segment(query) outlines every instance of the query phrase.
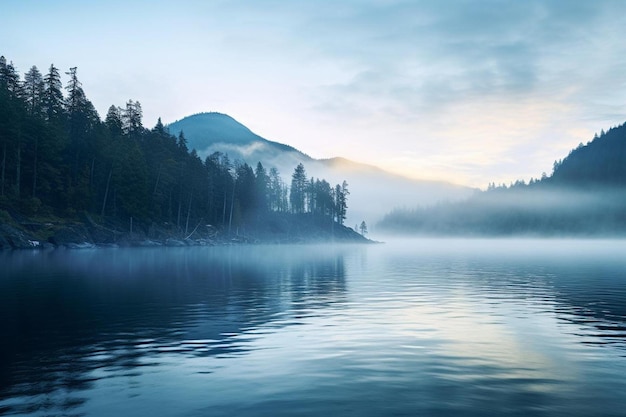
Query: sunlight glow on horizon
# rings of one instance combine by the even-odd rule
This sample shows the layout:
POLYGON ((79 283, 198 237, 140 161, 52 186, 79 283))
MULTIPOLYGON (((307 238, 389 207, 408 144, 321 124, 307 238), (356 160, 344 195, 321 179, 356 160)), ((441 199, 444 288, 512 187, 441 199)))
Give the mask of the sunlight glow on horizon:
POLYGON ((566 156, 568 151, 592 139, 593 134, 624 122, 626 113, 626 45, 621 41, 626 34, 626 5, 609 1, 550 3, 534 0, 526 3, 454 2, 454 7, 429 0, 415 4, 400 2, 319 2, 314 6, 306 2, 228 2, 117 0, 101 4, 64 0, 49 5, 28 0, 0 2, 0 11, 7 20, 0 29, 1 38, 8 40, 0 51, 23 74, 34 64, 44 73, 52 62, 63 72, 76 65, 85 92, 103 118, 110 105, 123 106, 129 98, 142 103, 145 127, 153 127, 158 117, 166 124, 198 112, 216 111, 228 114, 264 138, 288 144, 315 158, 343 157, 415 178, 442 180, 483 188, 489 183, 507 183, 551 173, 553 162, 566 156))

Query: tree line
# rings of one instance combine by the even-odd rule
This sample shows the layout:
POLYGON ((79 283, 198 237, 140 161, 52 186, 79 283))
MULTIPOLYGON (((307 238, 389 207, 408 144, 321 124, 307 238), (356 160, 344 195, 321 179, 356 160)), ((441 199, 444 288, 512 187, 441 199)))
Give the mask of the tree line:
POLYGON ((486 191, 477 192, 467 200, 459 202, 443 202, 434 206, 409 209, 396 209, 386 215, 378 224, 378 228, 393 232, 444 235, 516 235, 520 234, 537 235, 624 235, 626 231, 626 124, 602 132, 586 144, 581 144, 561 160, 555 161, 551 175, 543 173, 540 179, 518 180, 508 186, 490 183, 486 191))
POLYGON ((348 190, 347 182, 333 186, 323 179, 308 178, 302 163, 295 168, 289 184, 285 183, 276 168, 266 169, 259 161, 254 169, 243 161, 231 161, 227 154, 216 152, 202 160, 194 149, 189 149, 183 132, 172 135, 159 119, 152 129, 143 126, 141 103, 130 99, 122 106, 111 105, 103 121, 83 90, 76 66, 64 73, 69 78, 63 87, 61 71, 52 64, 43 75, 34 65, 21 78, 14 65, 1 56, 0 63, 0 208, 22 216, 57 216, 71 218, 85 212, 104 218, 125 219, 134 218, 141 221, 167 223, 186 233, 199 221, 224 230, 245 227, 252 228, 272 213, 280 213, 295 219, 302 215, 324 219, 331 223, 343 224, 346 217, 348 190))

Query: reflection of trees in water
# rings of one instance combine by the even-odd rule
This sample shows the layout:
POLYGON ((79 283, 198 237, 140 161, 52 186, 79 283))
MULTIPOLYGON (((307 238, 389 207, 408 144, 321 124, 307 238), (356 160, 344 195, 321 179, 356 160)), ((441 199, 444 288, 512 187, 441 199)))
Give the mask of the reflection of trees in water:
POLYGON ((310 315, 317 309, 329 308, 343 299, 345 272, 342 256, 329 253, 291 257, 286 254, 270 258, 254 249, 255 248, 184 248, 180 250, 105 250, 85 252, 16 253, 0 255, 4 270, 0 286, 0 320, 3 324, 3 336, 0 342, 0 413, 69 412, 83 403, 80 392, 92 388, 95 380, 116 375, 129 375, 147 365, 156 365, 161 355, 212 356, 219 357, 243 354, 251 348, 244 333, 262 326, 285 326, 305 308, 310 315), (26 402, 18 403, 17 397, 28 398, 26 402))
POLYGON ((577 328, 586 327, 593 331, 587 333, 588 338, 582 343, 598 345, 610 345, 626 350, 626 272, 623 268, 623 263, 615 264, 605 263, 601 265, 585 266, 574 266, 563 271, 561 275, 569 279, 561 279, 555 278, 552 282, 553 289, 558 303, 555 310, 561 320, 574 324, 577 328))
POLYGON ((298 317, 314 315, 317 309, 326 308, 333 306, 340 306, 341 302, 345 301, 346 286, 345 279, 345 265, 342 257, 337 257, 326 262, 320 262, 296 264, 289 269, 291 286, 289 292, 291 296, 292 309, 298 317))

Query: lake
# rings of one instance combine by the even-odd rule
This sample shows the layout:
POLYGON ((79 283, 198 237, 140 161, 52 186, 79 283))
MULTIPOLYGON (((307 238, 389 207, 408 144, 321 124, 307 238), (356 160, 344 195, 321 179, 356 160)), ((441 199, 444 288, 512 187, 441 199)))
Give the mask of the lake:
POLYGON ((49 416, 501 416, 624 416, 626 408, 626 240, 489 240, 423 239, 354 246, 256 246, 29 251, 0 253, 0 415, 49 416))

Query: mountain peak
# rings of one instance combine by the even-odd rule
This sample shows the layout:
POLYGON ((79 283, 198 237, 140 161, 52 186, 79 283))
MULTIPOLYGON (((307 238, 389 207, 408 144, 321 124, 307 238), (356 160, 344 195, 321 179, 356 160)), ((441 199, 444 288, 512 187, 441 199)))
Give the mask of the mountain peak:
POLYGON ((189 142, 190 147, 200 150, 209 143, 224 142, 239 144, 247 144, 253 141, 261 138, 230 116, 222 113, 214 112, 206 112, 192 115, 176 121, 168 125, 171 134, 176 135, 181 131, 183 131, 189 142))
POLYGON ((304 160, 311 160, 307 155, 288 145, 270 141, 258 135, 230 116, 222 113, 212 112, 205 112, 189 116, 168 125, 169 133, 177 136, 180 131, 183 131, 190 149, 195 149, 200 157, 203 158, 216 151, 228 153, 231 158, 245 161, 252 165, 259 161, 268 162, 280 155, 291 154, 291 159, 304 160))

